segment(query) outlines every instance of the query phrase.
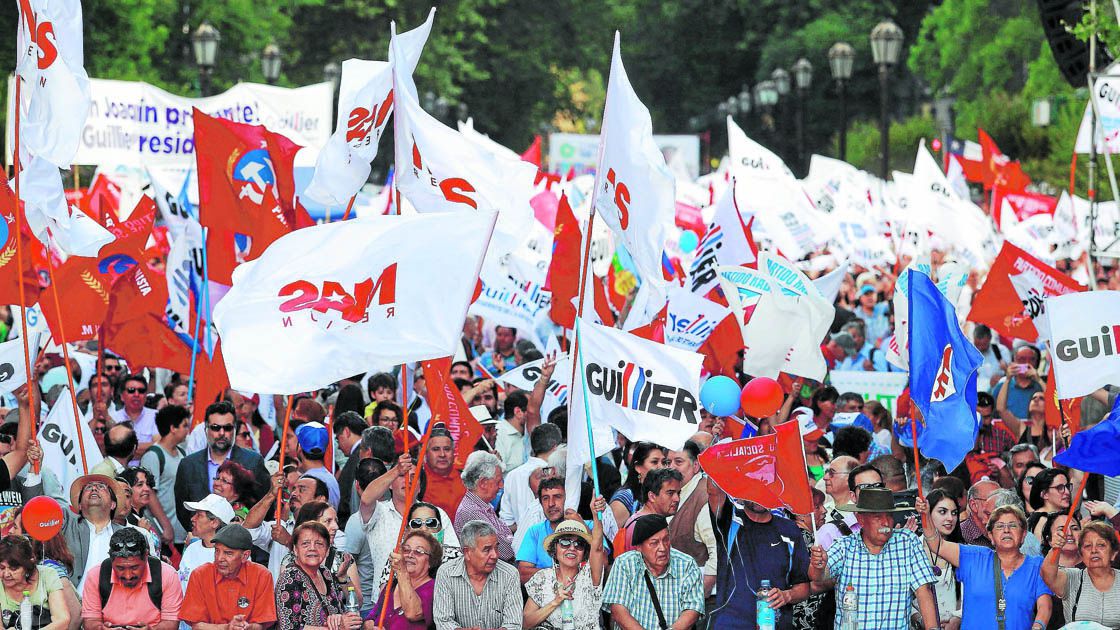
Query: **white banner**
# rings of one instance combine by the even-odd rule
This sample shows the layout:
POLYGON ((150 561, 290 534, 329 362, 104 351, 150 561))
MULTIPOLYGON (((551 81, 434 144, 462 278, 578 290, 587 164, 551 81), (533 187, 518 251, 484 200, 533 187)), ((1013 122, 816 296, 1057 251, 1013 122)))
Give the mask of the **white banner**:
MULTIPOLYGON (((298 145, 316 148, 323 147, 331 132, 332 83, 322 83, 296 88, 287 88, 260 84, 240 83, 221 94, 205 98, 188 98, 176 96, 147 83, 98 79, 90 79, 90 90, 92 101, 77 153, 71 162, 82 165, 119 164, 138 166, 167 165, 191 166, 195 163, 192 108, 196 107, 208 114, 242 123, 264 125, 270 130, 285 135, 298 145)), ((13 122, 14 82, 9 79, 6 132, 7 160, 11 163, 14 135, 13 122)))
POLYGON ((1088 395, 1104 385, 1120 384, 1120 291, 1090 291, 1050 297, 1045 300, 1045 308, 1049 315, 1053 368, 1058 398, 1065 399, 1088 395))
POLYGON ((86 470, 91 469, 103 460, 92 432, 85 418, 75 419, 70 399, 69 389, 64 387, 58 398, 56 403, 40 426, 38 436, 38 440, 43 452, 42 468, 52 471, 57 477, 63 489, 69 489, 74 480, 84 475, 81 451, 85 453, 86 470), (76 426, 81 426, 83 449, 79 449, 76 426))
POLYGON ((883 405, 890 413, 892 418, 898 417, 897 400, 899 396, 908 384, 909 373, 900 372, 832 371, 829 377, 832 386, 842 393, 853 392, 862 396, 865 401, 874 401, 883 405))
POLYGON ((666 345, 694 352, 707 340, 713 330, 730 312, 729 308, 693 293, 686 287, 673 286, 669 289, 664 332, 664 340, 666 345))
MULTIPOLYGON (((27 382, 27 373, 26 366, 28 362, 24 354, 24 341, 18 337, 0 344, 0 395, 10 393, 27 382)), ((30 362, 34 364, 34 358, 39 347, 40 333, 29 331, 29 352, 32 358, 30 362)))
POLYGON ((1091 96, 1094 100, 1099 118, 1100 131, 1103 137, 1097 147, 1099 151, 1114 154, 1120 152, 1120 76, 1101 76, 1096 78, 1091 96))
MULTIPOLYGON (((569 385, 571 374, 571 366, 567 354, 558 355, 557 364, 546 388, 545 397, 541 404, 540 414, 543 422, 552 410, 567 403, 569 385)), ((542 374, 541 369, 545 359, 540 359, 521 365, 497 377, 496 380, 529 393, 534 389, 542 374)))
POLYGON ((325 387, 343 377, 377 366, 452 356, 461 334, 463 321, 494 224, 493 212, 376 217, 354 222, 323 224, 291 232, 271 244, 258 259, 243 264, 234 271, 232 288, 213 310, 223 347, 223 355, 232 387, 242 391, 291 394, 325 387))

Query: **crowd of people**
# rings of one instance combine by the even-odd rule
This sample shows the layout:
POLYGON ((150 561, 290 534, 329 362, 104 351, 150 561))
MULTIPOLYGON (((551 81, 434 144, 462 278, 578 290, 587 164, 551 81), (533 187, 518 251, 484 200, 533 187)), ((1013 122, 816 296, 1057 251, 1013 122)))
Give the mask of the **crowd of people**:
MULTIPOLYGON (((1054 466, 1053 457, 1069 440, 1069 428, 1046 425, 1042 396, 1047 372, 1046 350, 969 323, 970 335, 985 358, 976 411, 981 423, 974 450, 955 471, 923 458, 915 471, 913 453, 898 441, 908 414, 823 383, 793 380, 780 411, 757 422, 760 435, 787 421, 800 425, 815 512, 797 515, 729 496, 702 470, 701 453, 732 434, 733 420, 702 411, 695 433, 678 451, 618 435, 618 448, 595 461, 597 486, 584 468, 581 495, 569 496, 566 446, 570 429, 563 404, 542 415, 542 401, 557 362, 505 327, 490 328, 472 316, 464 328, 463 351, 449 373, 484 432, 473 448, 459 449, 449 428, 433 419, 422 369, 355 375, 332 388, 287 399, 230 392, 206 404, 196 427, 185 375, 135 365, 106 352, 78 400, 104 460, 64 489, 55 471, 40 468, 43 452, 32 435, 32 415, 71 401, 51 385, 51 356, 35 367, 36 383, 16 391, 0 435, 0 486, 30 497, 46 494, 65 506, 61 532, 45 543, 23 535, 19 517, 0 540, 0 604, 4 627, 19 627, 22 601, 31 599, 34 628, 324 628, 328 630, 454 628, 637 629, 756 628, 760 600, 774 612, 775 629, 987 628, 1037 630, 1082 621, 1120 629, 1120 585, 1117 581, 1120 515, 1113 480, 1089 476, 1079 510, 1069 511, 1083 473, 1054 466), (524 363, 544 360, 534 390, 522 391, 494 379, 524 363)), ((821 346, 831 370, 892 371, 883 347, 893 331, 893 276, 873 271, 845 278, 832 333, 821 346)), ((1082 425, 1100 421, 1118 393, 1104 388, 1082 401, 1082 425)))

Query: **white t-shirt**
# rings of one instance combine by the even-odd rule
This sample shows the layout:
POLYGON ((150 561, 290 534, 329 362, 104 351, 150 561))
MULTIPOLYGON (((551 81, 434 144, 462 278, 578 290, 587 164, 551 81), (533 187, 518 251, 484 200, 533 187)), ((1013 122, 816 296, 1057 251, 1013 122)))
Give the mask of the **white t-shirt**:
POLYGON ((113 530, 111 524, 107 524, 102 531, 98 532, 94 526, 90 521, 84 521, 86 527, 88 527, 90 532, 89 545, 87 552, 87 561, 82 573, 82 577, 78 587, 77 591, 82 593, 86 578, 91 568, 98 566, 109 557, 109 542, 113 534, 113 530))
POLYGON ((215 551, 213 547, 206 547, 201 540, 196 540, 186 547, 183 552, 178 571, 179 577, 183 588, 185 592, 191 573, 197 568, 206 563, 214 561, 215 551))

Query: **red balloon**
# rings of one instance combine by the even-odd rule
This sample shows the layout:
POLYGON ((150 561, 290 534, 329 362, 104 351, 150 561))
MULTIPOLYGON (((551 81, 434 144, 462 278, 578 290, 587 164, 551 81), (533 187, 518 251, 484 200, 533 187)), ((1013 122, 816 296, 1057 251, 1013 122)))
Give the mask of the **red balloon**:
POLYGON ((746 415, 756 418, 768 417, 779 410, 784 400, 784 392, 776 380, 765 377, 758 377, 753 379, 743 388, 740 399, 742 410, 746 415))
POLYGON ((30 537, 41 542, 46 542, 58 534, 62 528, 63 520, 63 514, 62 509, 58 502, 48 496, 39 496, 33 498, 25 504, 21 515, 24 532, 30 537))

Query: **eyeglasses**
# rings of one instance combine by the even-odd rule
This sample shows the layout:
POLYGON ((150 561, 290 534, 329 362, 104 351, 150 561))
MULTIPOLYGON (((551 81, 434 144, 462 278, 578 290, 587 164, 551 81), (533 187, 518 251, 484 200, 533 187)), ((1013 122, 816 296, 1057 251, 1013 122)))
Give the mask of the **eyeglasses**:
POLYGON ((876 482, 872 483, 857 484, 856 489, 860 491, 870 489, 881 489, 886 487, 883 482, 876 482))
POLYGON ((103 371, 112 372, 117 372, 122 371, 123 367, 119 365, 105 365, 102 367, 103 371))
POLYGON ((583 540, 576 538, 562 538, 557 541, 557 546, 564 548, 574 547, 578 549, 585 548, 586 544, 583 540))
POLYGON ((243 432, 239 432, 238 434, 238 438, 250 438, 252 437, 250 432, 249 431, 245 431, 243 432))
POLYGON ((129 394, 145 393, 146 389, 145 388, 129 387, 124 389, 124 391, 129 394))
POLYGON ((103 482, 96 481, 92 481, 84 485, 83 492, 87 489, 94 488, 99 488, 106 491, 109 489, 108 485, 103 482))
POLYGON ((839 471, 829 468, 824 472, 824 476, 830 477, 844 475, 849 475, 851 471, 839 471))
POLYGON ((992 531, 1007 531, 1009 532, 1017 530, 1021 528, 1021 524, 1017 522, 1011 523, 997 523, 992 526, 992 531))
POLYGON ((409 547, 402 546, 400 549, 402 555, 423 556, 430 556, 431 552, 421 548, 409 547))
POLYGON ((234 432, 234 424, 226 425, 210 424, 208 425, 209 430, 216 433, 223 432, 234 432))
POLYGON ((327 543, 321 539, 315 538, 308 538, 310 539, 305 539, 299 542, 298 545, 301 549, 324 548, 327 548, 327 543))
POLYGON ((1047 489, 1052 490, 1064 491, 1070 494, 1072 491, 1072 483, 1067 483, 1065 484, 1056 484, 1052 485, 1047 489))
POLYGON ((438 529, 441 525, 440 519, 436 518, 427 518, 423 519, 419 518, 414 518, 409 520, 409 525, 411 529, 419 529, 422 527, 430 529, 438 529))

